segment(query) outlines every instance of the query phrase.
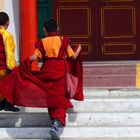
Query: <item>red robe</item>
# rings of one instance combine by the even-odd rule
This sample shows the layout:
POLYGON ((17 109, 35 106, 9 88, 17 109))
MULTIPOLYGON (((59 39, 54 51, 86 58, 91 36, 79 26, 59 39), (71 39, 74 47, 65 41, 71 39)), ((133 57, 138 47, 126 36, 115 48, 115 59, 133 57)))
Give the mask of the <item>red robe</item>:
MULTIPOLYGON (((60 88, 60 91, 55 90, 55 85, 57 89, 57 82, 59 85, 61 87, 61 86, 64 86, 64 83, 61 83, 61 80, 59 79, 64 78, 65 75, 65 71, 59 71, 53 68, 53 69, 50 69, 50 68, 47 70, 38 70, 38 71, 33 71, 31 70, 31 64, 28 58, 17 67, 15 68, 12 74, 12 73, 0 81, 0 92, 6 99, 13 104, 18 106, 26 106, 26 107, 50 107, 50 108, 56 108, 57 106, 58 108, 65 108, 66 109, 72 107, 72 105, 69 99, 66 98, 57 94, 57 92, 61 92, 61 88, 60 88), (50 69, 50 73, 49 73, 49 69, 50 69), (53 73, 53 75, 50 74, 53 73), (60 83, 58 83, 59 81, 60 83)), ((82 71, 82 61, 81 61, 81 55, 80 54, 76 61, 73 61, 69 59, 68 61, 69 62, 69 67, 71 69, 71 73, 78 77, 79 80, 77 89, 74 99, 76 99, 76 100, 83 100, 83 71, 82 71)), ((55 65, 57 65, 56 61, 54 61, 55 65)), ((52 61, 48 62, 48 64, 53 62, 52 61)), ((58 60, 58 61, 61 61, 61 60, 58 60)), ((62 63, 65 63, 62 61, 62 63)))

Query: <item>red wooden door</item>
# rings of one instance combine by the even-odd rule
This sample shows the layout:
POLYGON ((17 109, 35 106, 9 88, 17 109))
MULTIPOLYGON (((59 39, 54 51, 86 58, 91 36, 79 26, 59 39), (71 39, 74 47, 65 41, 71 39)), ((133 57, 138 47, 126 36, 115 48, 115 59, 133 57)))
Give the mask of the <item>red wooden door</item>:
POLYGON ((140 42, 138 38, 140 38, 140 10, 140 0, 99 0, 98 4, 98 8, 97 15, 99 15, 97 20, 100 27, 98 29, 98 38, 97 36, 98 42, 97 40, 98 46, 96 51, 98 55, 96 59, 99 60, 127 60, 140 59, 140 42))
POLYGON ((60 33, 69 37, 75 43, 81 43, 83 50, 83 54, 84 60, 92 61, 93 60, 133 60, 140 59, 140 31, 140 0, 53 0, 52 4, 53 14, 57 20, 59 25, 60 33))

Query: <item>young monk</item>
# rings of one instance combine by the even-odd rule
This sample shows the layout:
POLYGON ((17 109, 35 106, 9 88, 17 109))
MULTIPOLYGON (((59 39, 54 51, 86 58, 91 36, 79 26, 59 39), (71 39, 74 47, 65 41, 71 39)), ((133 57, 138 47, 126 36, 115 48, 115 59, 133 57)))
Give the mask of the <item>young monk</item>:
MULTIPOLYGON (((31 62, 39 58, 43 60, 43 64, 42 65, 41 70, 45 70, 48 75, 47 79, 50 80, 49 84, 47 84, 48 88, 50 85, 51 90, 54 90, 58 94, 63 97, 66 97, 65 92, 66 94, 66 81, 65 76, 66 70, 65 61, 65 57, 71 57, 72 59, 76 59, 79 54, 81 50, 81 45, 79 45, 78 49, 74 52, 70 45, 70 40, 57 34, 57 24, 55 20, 53 19, 48 19, 44 24, 44 31, 46 35, 46 37, 42 39, 35 43, 35 47, 36 47, 34 54, 30 57, 30 60, 31 62), (58 75, 63 75, 62 78, 57 81, 56 81, 52 79, 57 79, 55 78, 60 76, 58 75)), ((48 108, 48 112, 52 123, 51 124, 51 128, 49 132, 52 137, 52 139, 59 139, 58 133, 59 129, 59 126, 65 126, 66 110, 67 109, 60 107, 62 108, 48 108)))
MULTIPOLYGON (((13 37, 6 29, 8 28, 9 24, 9 16, 4 12, 0 12, 0 80, 4 78, 7 74, 12 72, 12 69, 16 66, 16 62, 14 54, 15 47, 15 43, 14 42, 13 37)), ((10 103, 1 95, 0 96, 0 110, 10 111, 14 111, 15 112, 19 111, 19 108, 15 107, 10 103)))

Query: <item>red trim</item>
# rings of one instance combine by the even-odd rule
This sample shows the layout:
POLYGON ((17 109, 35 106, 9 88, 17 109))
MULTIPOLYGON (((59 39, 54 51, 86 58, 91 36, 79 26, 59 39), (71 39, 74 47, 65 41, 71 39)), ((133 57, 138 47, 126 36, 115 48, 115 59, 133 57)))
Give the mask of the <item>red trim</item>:
MULTIPOLYGON (((32 55, 32 54, 34 50, 34 44, 37 40, 37 17, 36 4, 36 0, 20 0, 20 61, 23 61, 24 60, 31 55, 32 55)), ((38 63, 34 64, 33 68, 35 69, 37 68, 37 64, 38 63)))
POLYGON ((57 36, 57 33, 55 32, 51 32, 50 33, 49 32, 47 36, 49 37, 50 36, 57 36))

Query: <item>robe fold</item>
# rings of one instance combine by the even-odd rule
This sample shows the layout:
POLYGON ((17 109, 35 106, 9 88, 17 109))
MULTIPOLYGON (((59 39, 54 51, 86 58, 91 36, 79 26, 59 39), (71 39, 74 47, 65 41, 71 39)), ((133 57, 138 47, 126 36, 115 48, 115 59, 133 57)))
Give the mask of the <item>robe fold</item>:
MULTIPOLYGON (((67 59, 67 66, 68 70, 70 73, 78 78, 78 84, 76 92, 73 98, 73 99, 78 101, 82 101, 84 100, 83 89, 83 72, 82 59, 81 52, 76 60, 74 60, 70 58, 67 59)), ((77 46, 75 46, 74 51, 77 51, 75 50, 79 47, 77 46)), ((66 94, 68 94, 67 92, 66 94)))
MULTIPOLYGON (((60 66, 60 71, 55 69, 56 68, 48 68, 48 70, 39 70, 35 71, 31 70, 31 64, 29 59, 24 60, 19 66, 14 68, 13 72, 0 81, 0 93, 10 102, 15 105, 29 107, 47 107, 54 108, 58 107, 59 108, 63 108, 67 109, 73 107, 70 101, 71 100, 59 95, 57 92, 61 92, 61 87, 60 89, 59 87, 60 91, 55 90, 54 86, 57 89, 58 86, 64 86, 64 83, 60 81, 62 80, 60 79, 65 78, 65 71, 61 70, 60 66), (53 75, 50 75, 52 71, 53 75)), ((77 61, 69 59, 68 62, 72 74, 78 77, 79 81, 78 80, 78 85, 76 93, 73 99, 81 101, 84 97, 83 96, 83 75, 82 66, 81 55, 79 55, 79 57, 75 60, 77 61)), ((48 60, 48 64, 53 62, 51 59, 50 63, 48 60)), ((54 67, 57 63, 55 59, 54 63, 55 63, 54 67)), ((57 61, 61 61, 62 60, 57 60, 57 61)), ((64 60, 61 62, 64 63, 64 60)))

